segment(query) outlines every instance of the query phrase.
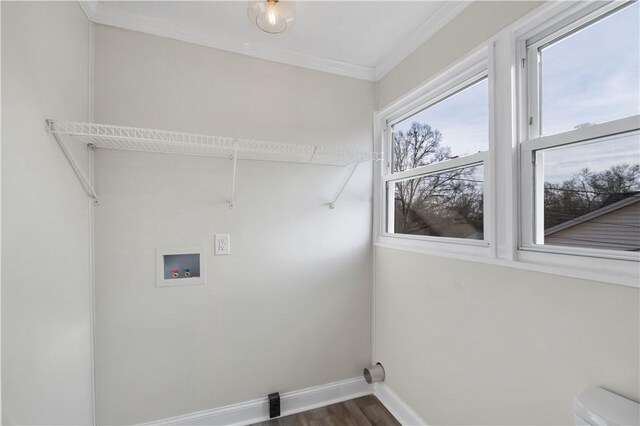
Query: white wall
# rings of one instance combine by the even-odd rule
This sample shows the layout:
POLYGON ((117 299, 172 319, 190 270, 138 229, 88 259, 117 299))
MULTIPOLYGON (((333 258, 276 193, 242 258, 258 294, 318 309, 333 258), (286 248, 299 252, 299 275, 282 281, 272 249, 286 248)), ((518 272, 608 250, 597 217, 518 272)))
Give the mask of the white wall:
MULTIPOLYGON (((102 202, 96 210, 96 281, 98 419, 103 425, 148 421, 262 397, 273 391, 284 392, 358 376, 371 357, 371 164, 365 164, 357 171, 334 211, 326 207, 343 178, 344 170, 330 167, 241 161, 238 166, 236 209, 227 206, 231 181, 231 161, 224 159, 197 158, 100 150, 96 155, 96 186, 102 202), (155 288, 155 248, 206 246, 208 283, 204 286, 183 288, 155 288), (231 256, 213 257, 213 234, 231 233, 231 256)), ((371 150, 373 94, 371 83, 260 60, 157 37, 97 25, 95 36, 95 116, 100 122, 297 143, 320 144, 371 150)))
POLYGON ((429 424, 546 424, 550 425, 573 424, 571 406, 573 397, 586 385, 597 385, 638 400, 639 356, 639 302, 637 289, 547 274, 380 248, 376 248, 376 356, 387 372, 386 383, 429 424))
MULTIPOLYGON (((52 136, 45 132, 44 121, 47 117, 72 120, 89 119, 90 31, 89 23, 77 3, 67 2, 2 2, 2 348, 2 386, 3 424, 90 424, 92 420, 92 394, 89 249, 90 205, 86 195, 52 136)), ((88 166, 88 152, 74 145, 74 152, 84 166, 88 166)))
MULTIPOLYGON (((638 289, 554 275, 376 247, 375 252, 375 359, 384 365, 387 375, 386 383, 429 424, 573 424, 571 404, 573 396, 586 385, 599 385, 636 400, 640 399, 639 366, 640 301, 638 289)), ((429 78, 534 7, 537 3, 505 2, 480 2, 472 5, 377 84, 378 106, 382 107, 429 78)))

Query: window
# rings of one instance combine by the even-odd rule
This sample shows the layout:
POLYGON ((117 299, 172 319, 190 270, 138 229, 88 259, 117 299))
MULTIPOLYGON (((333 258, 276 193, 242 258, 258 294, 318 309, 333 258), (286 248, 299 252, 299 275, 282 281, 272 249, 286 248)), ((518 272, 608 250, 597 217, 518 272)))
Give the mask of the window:
POLYGON ((640 279, 640 67, 640 4, 636 2, 547 2, 414 90, 374 114, 375 148, 384 151, 385 162, 376 171, 374 220, 377 246, 420 252, 639 287, 640 279))
POLYGON ((640 47, 639 3, 633 2, 622 5, 613 3, 538 36, 530 37, 525 42, 526 60, 525 85, 528 98, 524 139, 521 145, 522 195, 522 249, 637 260, 640 247, 640 47))
POLYGON ((389 163, 387 172, 383 177, 387 202, 385 232, 387 236, 399 236, 455 242, 478 241, 485 243, 485 170, 489 145, 489 109, 487 72, 483 72, 461 82, 453 80, 441 90, 410 112, 388 123, 387 130, 390 136, 388 142, 389 163))

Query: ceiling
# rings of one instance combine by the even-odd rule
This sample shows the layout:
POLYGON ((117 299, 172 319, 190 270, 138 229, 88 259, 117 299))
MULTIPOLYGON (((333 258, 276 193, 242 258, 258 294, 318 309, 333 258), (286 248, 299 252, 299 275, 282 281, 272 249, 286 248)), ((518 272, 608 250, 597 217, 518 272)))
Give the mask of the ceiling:
POLYGON ((247 1, 235 1, 81 1, 80 3, 90 20, 94 22, 171 38, 256 57, 337 74, 373 81, 382 77, 464 9, 471 1, 318 1, 296 0, 296 23, 290 32, 275 35, 261 32, 247 20, 247 1))

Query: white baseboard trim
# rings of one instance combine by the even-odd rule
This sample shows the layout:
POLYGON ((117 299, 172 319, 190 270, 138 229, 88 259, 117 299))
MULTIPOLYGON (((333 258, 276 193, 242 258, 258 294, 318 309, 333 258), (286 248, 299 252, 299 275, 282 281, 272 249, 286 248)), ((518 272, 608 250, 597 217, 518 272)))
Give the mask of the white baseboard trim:
POLYGON ((378 399, 402 425, 407 426, 428 425, 421 418, 384 383, 381 382, 374 385, 374 394, 378 399))
MULTIPOLYGON (((336 382, 281 394, 281 417, 344 401, 373 393, 374 387, 366 383, 361 377, 336 382)), ((181 426, 240 425, 245 425, 264 421, 269 419, 268 401, 265 397, 258 399, 198 412, 141 424, 140 426, 162 425, 181 426)))

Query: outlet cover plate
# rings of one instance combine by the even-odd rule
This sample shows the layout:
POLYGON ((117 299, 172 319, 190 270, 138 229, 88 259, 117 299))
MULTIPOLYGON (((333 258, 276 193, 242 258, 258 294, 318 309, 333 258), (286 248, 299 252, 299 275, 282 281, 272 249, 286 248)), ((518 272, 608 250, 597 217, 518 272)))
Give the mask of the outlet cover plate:
POLYGON ((215 234, 215 255, 230 255, 230 234, 215 234))

